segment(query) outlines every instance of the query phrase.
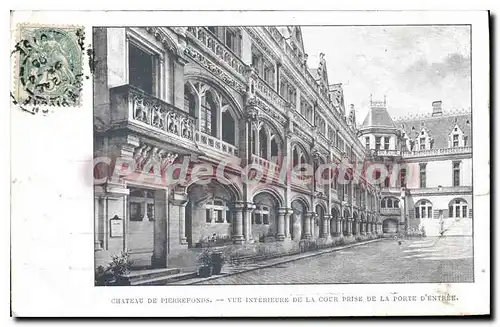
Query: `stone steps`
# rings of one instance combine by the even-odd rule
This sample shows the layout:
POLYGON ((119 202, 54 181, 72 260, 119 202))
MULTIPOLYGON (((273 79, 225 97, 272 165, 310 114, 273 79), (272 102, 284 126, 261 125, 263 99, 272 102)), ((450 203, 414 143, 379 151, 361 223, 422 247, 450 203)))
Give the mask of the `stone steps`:
POLYGON ((141 285, 151 280, 159 278, 163 278, 181 273, 181 270, 178 268, 161 268, 157 269, 148 269, 131 271, 123 277, 132 285, 141 285))
POLYGON ((186 272, 182 273, 183 272, 180 273, 167 275, 154 277, 152 278, 144 279, 131 283, 132 286, 143 286, 150 285, 148 286, 157 285, 163 285, 187 279, 191 279, 197 277, 197 272, 186 272))

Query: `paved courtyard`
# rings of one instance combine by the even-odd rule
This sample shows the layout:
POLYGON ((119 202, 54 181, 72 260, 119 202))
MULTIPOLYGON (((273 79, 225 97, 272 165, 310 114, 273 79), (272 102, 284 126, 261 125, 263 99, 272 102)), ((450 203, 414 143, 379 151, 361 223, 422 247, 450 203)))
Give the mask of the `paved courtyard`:
POLYGON ((472 237, 446 237, 444 238, 431 238, 408 240, 403 240, 401 246, 397 241, 390 239, 354 247, 265 268, 205 281, 199 284, 270 284, 345 283, 385 283, 432 282, 473 282, 473 264, 472 237))

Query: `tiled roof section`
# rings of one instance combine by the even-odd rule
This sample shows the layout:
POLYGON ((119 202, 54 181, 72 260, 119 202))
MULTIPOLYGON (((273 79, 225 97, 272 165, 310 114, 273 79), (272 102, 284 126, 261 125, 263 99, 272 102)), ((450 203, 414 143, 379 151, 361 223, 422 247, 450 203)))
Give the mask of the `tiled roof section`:
POLYGON ((373 127, 382 128, 395 128, 396 126, 393 121, 386 109, 387 108, 375 107, 371 107, 368 112, 360 128, 369 128, 373 127))
POLYGON ((471 144, 472 140, 471 141, 472 130, 471 113, 461 113, 453 114, 445 113, 440 116, 429 116, 414 118, 407 118, 399 120, 395 122, 397 128, 404 130, 411 138, 417 137, 423 127, 428 131, 430 138, 431 136, 434 140, 433 148, 448 148, 448 137, 455 125, 458 125, 464 134, 468 136, 468 144, 471 144))

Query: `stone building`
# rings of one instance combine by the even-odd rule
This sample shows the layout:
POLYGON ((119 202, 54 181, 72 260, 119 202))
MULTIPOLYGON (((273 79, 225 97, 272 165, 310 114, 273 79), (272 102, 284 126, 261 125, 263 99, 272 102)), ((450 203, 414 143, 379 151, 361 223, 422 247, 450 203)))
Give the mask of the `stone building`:
POLYGON ((387 112, 387 103, 385 97, 383 101, 372 101, 368 113, 359 129, 359 139, 370 153, 369 160, 375 163, 386 165, 388 173, 380 184, 382 194, 380 211, 383 223, 383 232, 388 232, 425 230, 428 236, 445 235, 472 235, 472 142, 471 113, 466 111, 443 111, 442 101, 434 101, 430 113, 411 117, 392 119, 387 112))
POLYGON ((308 68, 300 27, 132 27, 128 28, 97 28, 93 30, 94 59, 94 149, 97 160, 94 173, 98 181, 95 187, 95 252, 113 254, 127 250, 136 263, 158 267, 182 265, 185 258, 208 239, 215 238, 221 244, 251 244, 257 242, 279 242, 292 245, 303 239, 320 239, 332 242, 335 238, 382 233, 382 223, 379 213, 380 190, 362 177, 348 174, 349 184, 338 183, 339 173, 326 169, 326 175, 333 178, 326 184, 316 182, 300 183, 295 179, 281 179, 279 173, 303 163, 316 167, 331 163, 365 161, 365 139, 358 140, 355 117, 346 115, 342 86, 330 82, 327 71, 325 55, 321 53, 318 67, 308 68), (274 176, 255 182, 261 171, 274 176), (171 173, 174 182, 165 182, 165 176, 171 173), (251 183, 238 178, 243 174, 251 183), (250 165, 261 169, 245 169, 250 165))

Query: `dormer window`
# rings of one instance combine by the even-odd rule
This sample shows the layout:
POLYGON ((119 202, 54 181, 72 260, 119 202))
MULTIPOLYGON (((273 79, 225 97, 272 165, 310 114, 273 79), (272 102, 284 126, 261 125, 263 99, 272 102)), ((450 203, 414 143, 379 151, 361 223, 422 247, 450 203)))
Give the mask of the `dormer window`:
POLYGON ((421 137, 419 141, 420 146, 420 150, 425 150, 426 146, 425 148, 425 137, 421 137))
POLYGON ((385 137, 384 141, 385 139, 384 145, 384 149, 387 150, 389 149, 389 137, 385 137))
POLYGON ((453 137, 453 147, 458 147, 459 145, 459 136, 458 134, 454 134, 453 137))

